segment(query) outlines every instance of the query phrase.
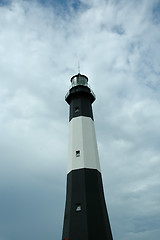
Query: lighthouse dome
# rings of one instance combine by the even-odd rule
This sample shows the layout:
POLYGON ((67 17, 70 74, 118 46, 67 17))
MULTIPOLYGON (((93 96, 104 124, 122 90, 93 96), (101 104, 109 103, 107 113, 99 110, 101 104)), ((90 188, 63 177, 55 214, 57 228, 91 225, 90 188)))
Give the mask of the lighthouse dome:
POLYGON ((76 75, 74 75, 71 79, 71 83, 72 87, 79 85, 87 86, 88 88, 88 79, 85 75, 81 75, 80 73, 76 75))

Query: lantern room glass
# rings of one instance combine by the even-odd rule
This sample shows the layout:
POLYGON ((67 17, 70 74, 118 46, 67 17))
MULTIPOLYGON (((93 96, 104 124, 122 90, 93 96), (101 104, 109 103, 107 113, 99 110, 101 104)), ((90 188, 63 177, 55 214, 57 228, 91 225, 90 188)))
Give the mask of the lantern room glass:
POLYGON ((78 85, 81 85, 89 87, 88 86, 88 78, 86 76, 79 74, 71 78, 71 86, 74 87, 78 85))

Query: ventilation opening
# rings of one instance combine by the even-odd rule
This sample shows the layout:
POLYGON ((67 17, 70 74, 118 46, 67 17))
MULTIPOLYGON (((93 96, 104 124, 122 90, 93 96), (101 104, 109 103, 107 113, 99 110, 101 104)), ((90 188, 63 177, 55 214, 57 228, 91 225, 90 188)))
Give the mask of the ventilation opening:
POLYGON ((76 212, 80 212, 81 210, 81 205, 82 204, 78 203, 76 205, 76 212))
POLYGON ((76 153, 76 157, 80 157, 80 150, 77 150, 76 153))

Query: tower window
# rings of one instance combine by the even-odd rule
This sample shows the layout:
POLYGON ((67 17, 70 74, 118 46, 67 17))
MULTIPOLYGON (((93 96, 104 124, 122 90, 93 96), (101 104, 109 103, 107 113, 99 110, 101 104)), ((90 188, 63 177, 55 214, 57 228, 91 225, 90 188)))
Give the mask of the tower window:
POLYGON ((81 205, 82 204, 78 203, 76 205, 76 212, 80 212, 81 210, 81 205))
POLYGON ((78 113, 79 111, 79 107, 75 107, 75 113, 78 113))
POLYGON ((80 150, 77 150, 76 153, 76 157, 80 157, 80 150))

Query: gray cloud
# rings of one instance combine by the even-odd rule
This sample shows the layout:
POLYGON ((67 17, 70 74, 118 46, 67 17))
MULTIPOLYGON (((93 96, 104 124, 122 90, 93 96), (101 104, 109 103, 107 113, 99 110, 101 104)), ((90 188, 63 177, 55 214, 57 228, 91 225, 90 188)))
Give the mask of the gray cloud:
POLYGON ((158 1, 103 1, 99 2, 92 0, 88 1, 80 1, 78 6, 67 3, 68 12, 61 5, 42 4, 37 1, 13 1, 7 4, 0 4, 0 130, 0 193, 1 197, 0 212, 0 240, 37 239, 61 239, 65 194, 68 134, 68 107, 63 98, 68 90, 70 77, 77 73, 79 59, 81 71, 89 77, 89 82, 97 96, 97 101, 93 104, 98 145, 106 197, 114 239, 124 240, 141 239, 147 240, 151 238, 158 240, 160 234, 158 226, 160 213, 159 208, 159 180, 160 160, 159 143, 160 127, 159 120, 160 114, 159 93, 160 85, 159 58, 160 54, 159 45, 159 19, 157 13, 159 8, 158 1))

